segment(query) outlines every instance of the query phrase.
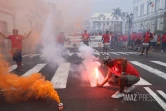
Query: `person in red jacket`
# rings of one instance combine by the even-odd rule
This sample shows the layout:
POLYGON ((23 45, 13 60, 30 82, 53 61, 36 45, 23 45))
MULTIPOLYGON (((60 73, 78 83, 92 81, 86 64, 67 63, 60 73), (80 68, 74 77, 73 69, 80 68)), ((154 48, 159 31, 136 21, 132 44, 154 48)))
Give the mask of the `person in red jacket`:
POLYGON ((103 35, 102 39, 104 47, 103 48, 103 55, 106 55, 104 54, 109 55, 107 51, 110 44, 110 36, 109 31, 106 31, 106 34, 103 35))
POLYGON ((164 35, 162 37, 162 48, 161 52, 163 52, 166 45, 166 33, 164 33, 164 35))
POLYGON ((143 39, 142 50, 140 55, 143 55, 145 48, 146 50, 146 54, 148 57, 148 53, 150 46, 150 40, 154 39, 153 38, 153 34, 149 31, 151 30, 146 30, 148 31, 144 34, 143 39))
POLYGON ((97 87, 101 87, 106 83, 108 82, 109 84, 119 86, 119 91, 117 91, 114 95, 113 93, 112 98, 119 98, 124 96, 124 93, 122 92, 128 93, 132 91, 135 87, 134 84, 138 82, 140 79, 140 75, 139 73, 134 66, 133 66, 126 60, 128 59, 123 58, 116 59, 118 58, 116 58, 112 60, 110 57, 105 57, 103 61, 104 65, 106 65, 108 68, 108 72, 106 77, 102 83, 101 84, 97 84, 97 87))
POLYGON ((57 38, 57 41, 56 41, 58 44, 63 46, 65 41, 65 37, 64 32, 60 32, 57 38))

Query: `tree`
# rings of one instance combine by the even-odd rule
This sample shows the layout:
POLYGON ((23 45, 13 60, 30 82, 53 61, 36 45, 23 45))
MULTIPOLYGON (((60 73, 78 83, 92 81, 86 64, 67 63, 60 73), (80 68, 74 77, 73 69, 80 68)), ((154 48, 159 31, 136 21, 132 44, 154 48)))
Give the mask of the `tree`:
MULTIPOLYGON (((119 7, 115 9, 113 9, 113 14, 112 12, 113 20, 115 17, 116 21, 119 19, 119 17, 122 17, 122 13, 120 8, 119 7)), ((115 20, 114 23, 114 32, 116 28, 115 20)))

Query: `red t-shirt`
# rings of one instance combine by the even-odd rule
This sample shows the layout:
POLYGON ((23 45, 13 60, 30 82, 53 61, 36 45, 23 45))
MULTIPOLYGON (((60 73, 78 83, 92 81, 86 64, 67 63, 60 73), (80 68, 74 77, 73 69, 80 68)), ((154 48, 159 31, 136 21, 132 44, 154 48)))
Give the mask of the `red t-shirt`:
POLYGON ((122 41, 123 40, 123 36, 119 36, 118 39, 118 41, 122 41))
POLYGON ((65 38, 65 36, 63 35, 59 35, 57 39, 58 43, 60 44, 64 44, 65 38))
POLYGON ((162 42, 166 42, 166 35, 163 35, 162 40, 162 42))
POLYGON ((104 42, 105 43, 109 43, 110 41, 110 35, 108 34, 109 35, 105 34, 104 34, 102 38, 104 42))
POLYGON ((149 43, 151 38, 150 36, 152 35, 150 33, 146 33, 145 36, 144 41, 145 43, 149 43))
POLYGON ((158 35, 157 40, 157 42, 160 42, 161 41, 161 37, 162 36, 158 35))
MULTIPOLYGON (((127 63, 126 72, 125 73, 129 75, 136 75, 134 76, 140 77, 140 75, 136 69, 128 62, 127 63)), ((123 70, 123 69, 122 65, 117 65, 119 64, 113 63, 115 64, 111 69, 112 73, 118 75, 118 76, 121 75, 121 74, 123 70)))
POLYGON ((89 41, 89 34, 85 33, 82 35, 83 41, 89 41))
POLYGON ((135 41, 137 37, 137 35, 136 34, 132 34, 131 36, 131 40, 135 41))
POLYGON ((139 33, 137 35, 137 40, 141 40, 142 39, 142 35, 143 34, 139 33))
POLYGON ((126 35, 123 36, 123 41, 125 41, 126 42, 128 38, 128 36, 126 35))
POLYGON ((9 35, 8 38, 9 39, 11 40, 12 48, 18 49, 22 49, 22 44, 23 36, 21 35, 9 35))

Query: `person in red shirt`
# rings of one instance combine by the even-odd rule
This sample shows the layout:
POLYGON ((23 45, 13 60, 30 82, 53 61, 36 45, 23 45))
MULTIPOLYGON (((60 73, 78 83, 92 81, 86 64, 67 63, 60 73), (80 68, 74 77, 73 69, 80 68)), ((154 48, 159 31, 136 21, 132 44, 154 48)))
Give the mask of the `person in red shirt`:
POLYGON ((137 36, 135 32, 133 32, 131 36, 131 43, 132 49, 134 49, 135 43, 137 36))
POLYGON ((149 31, 151 30, 146 30, 148 31, 144 34, 143 39, 142 50, 140 55, 143 55, 145 48, 146 50, 146 54, 148 57, 148 53, 150 46, 150 40, 154 39, 153 38, 153 34, 149 31))
POLYGON ((32 31, 29 32, 25 37, 19 34, 18 35, 18 30, 17 29, 13 29, 13 35, 6 36, 0 32, 0 36, 1 36, 5 39, 10 39, 11 40, 12 48, 10 52, 11 53, 13 57, 13 61, 16 61, 17 67, 17 69, 20 69, 18 70, 23 71, 22 68, 22 41, 30 36, 30 35, 32 31))
POLYGON ((101 84, 97 84, 97 87, 101 87, 106 83, 108 82, 109 84, 119 86, 119 91, 117 91, 114 95, 113 93, 112 98, 119 98, 124 96, 124 93, 122 92, 128 93, 132 91, 135 87, 134 84, 138 82, 140 79, 140 75, 139 73, 134 66, 133 66, 126 60, 128 59, 123 58, 116 59, 118 58, 116 58, 112 60, 110 57, 107 57, 103 59, 104 66, 105 64, 108 68, 108 72, 106 77, 102 83, 101 84), (126 87, 127 87, 126 89, 125 87, 126 87), (124 91, 124 87, 125 89, 124 91))
POLYGON ((88 47, 89 43, 90 37, 88 33, 87 34, 87 29, 86 31, 85 29, 84 34, 82 34, 82 39, 83 43, 87 45, 88 47))
POLYGON ((166 45, 166 33, 164 33, 162 37, 162 48, 161 52, 163 52, 166 45))
POLYGON ((138 32, 137 34, 136 45, 138 50, 140 50, 142 40, 142 36, 141 32, 138 32))
POLYGON ((103 49, 103 55, 106 55, 104 54, 109 55, 107 51, 108 48, 110 44, 110 36, 109 31, 107 31, 105 32, 107 33, 102 36, 103 46, 104 44, 103 49))
POLYGON ((161 47, 161 39, 162 39, 160 34, 157 34, 157 42, 155 48, 157 47, 161 47))
POLYGON ((60 32, 59 36, 57 38, 57 43, 63 46, 65 41, 65 37, 64 32, 60 32))

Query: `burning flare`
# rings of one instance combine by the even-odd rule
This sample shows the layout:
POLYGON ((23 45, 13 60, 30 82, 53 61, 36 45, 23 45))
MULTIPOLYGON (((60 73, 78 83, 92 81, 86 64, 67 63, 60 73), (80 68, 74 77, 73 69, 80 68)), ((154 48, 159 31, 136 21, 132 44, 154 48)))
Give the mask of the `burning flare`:
POLYGON ((96 85, 98 85, 99 72, 97 67, 96 66, 95 70, 97 81, 96 80, 96 85))
POLYGON ((53 89, 53 85, 48 81, 39 73, 35 73, 30 76, 25 77, 16 75, 8 72, 9 66, 9 64, 4 60, 2 55, 0 55, 0 90, 1 88, 0 94, 1 92, 4 96, 7 102, 12 102, 25 101, 28 99, 35 97, 36 99, 41 98, 43 98, 44 99, 49 97, 50 98, 58 102, 58 104, 60 104, 60 100, 58 95, 56 91, 53 89))

